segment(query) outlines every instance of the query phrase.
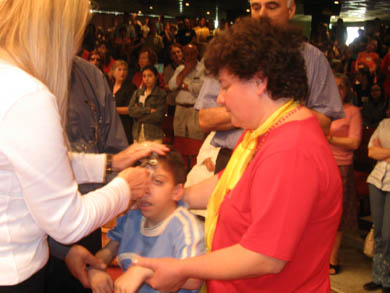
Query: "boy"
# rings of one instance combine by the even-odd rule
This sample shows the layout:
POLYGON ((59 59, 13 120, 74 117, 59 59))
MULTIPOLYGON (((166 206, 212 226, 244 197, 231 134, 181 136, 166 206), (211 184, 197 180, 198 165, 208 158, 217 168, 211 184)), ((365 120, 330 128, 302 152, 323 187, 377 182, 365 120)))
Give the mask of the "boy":
MULTIPOLYGON (((141 285, 139 292, 158 292, 146 284, 142 285, 145 280, 153 274, 152 270, 137 266, 131 266, 132 259, 138 255, 152 257, 165 257, 186 258, 201 254, 205 251, 203 230, 196 217, 183 207, 177 205, 183 193, 186 174, 181 157, 177 152, 171 151, 166 156, 146 161, 146 167, 150 167, 151 171, 150 187, 143 197, 136 201, 137 210, 131 210, 118 219, 116 227, 107 234, 111 241, 95 255, 108 265, 118 254, 118 261, 121 267, 125 271, 115 282, 115 292, 136 292, 141 285)), ((114 288, 112 279, 106 272, 91 268, 88 273, 90 284, 94 292, 112 292, 114 288)), ((199 289, 201 280, 189 280, 179 292, 185 292, 199 289)))

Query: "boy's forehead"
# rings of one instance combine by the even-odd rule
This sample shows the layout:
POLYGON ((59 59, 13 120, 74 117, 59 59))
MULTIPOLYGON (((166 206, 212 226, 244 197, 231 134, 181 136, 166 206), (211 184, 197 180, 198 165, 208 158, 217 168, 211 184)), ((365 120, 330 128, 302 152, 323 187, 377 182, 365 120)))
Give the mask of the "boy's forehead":
POLYGON ((169 167, 168 168, 168 164, 164 162, 159 160, 157 164, 154 169, 154 175, 164 176, 168 177, 173 178, 173 175, 169 167))

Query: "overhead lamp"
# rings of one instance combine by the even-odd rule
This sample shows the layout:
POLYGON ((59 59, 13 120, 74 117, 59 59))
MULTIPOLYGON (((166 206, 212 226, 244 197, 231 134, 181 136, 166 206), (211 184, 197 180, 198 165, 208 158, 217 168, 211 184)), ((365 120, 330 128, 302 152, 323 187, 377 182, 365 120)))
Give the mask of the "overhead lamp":
POLYGON ((191 3, 187 2, 186 1, 185 6, 189 7, 191 5, 189 4, 191 3))
POLYGON ((153 10, 153 6, 149 6, 149 9, 152 10, 153 10))
POLYGON ((206 14, 209 15, 210 15, 210 11, 207 11, 206 14))

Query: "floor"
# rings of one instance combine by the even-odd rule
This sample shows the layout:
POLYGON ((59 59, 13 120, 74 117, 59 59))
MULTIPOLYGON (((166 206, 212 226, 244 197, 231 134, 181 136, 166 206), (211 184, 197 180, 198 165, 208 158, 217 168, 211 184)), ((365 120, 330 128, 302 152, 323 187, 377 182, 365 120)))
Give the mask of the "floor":
MULTIPOLYGON (((371 269, 372 259, 364 255, 363 252, 364 237, 368 230, 364 229, 356 233, 345 233, 340 251, 340 260, 341 270, 338 275, 331 276, 331 284, 332 292, 337 293, 355 293, 366 292, 362 286, 371 280, 371 269)), ((380 290, 373 292, 381 292, 380 290)))

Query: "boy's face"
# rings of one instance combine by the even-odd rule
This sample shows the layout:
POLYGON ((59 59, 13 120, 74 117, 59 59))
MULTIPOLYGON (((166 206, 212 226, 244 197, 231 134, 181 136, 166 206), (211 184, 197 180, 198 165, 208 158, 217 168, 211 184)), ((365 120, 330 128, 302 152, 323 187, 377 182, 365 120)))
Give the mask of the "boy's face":
POLYGON ((147 220, 148 225, 155 225, 166 219, 176 209, 178 200, 180 199, 183 189, 181 184, 176 185, 173 177, 170 171, 166 169, 164 165, 159 162, 151 176, 148 190, 144 196, 137 200, 137 206, 147 220))

